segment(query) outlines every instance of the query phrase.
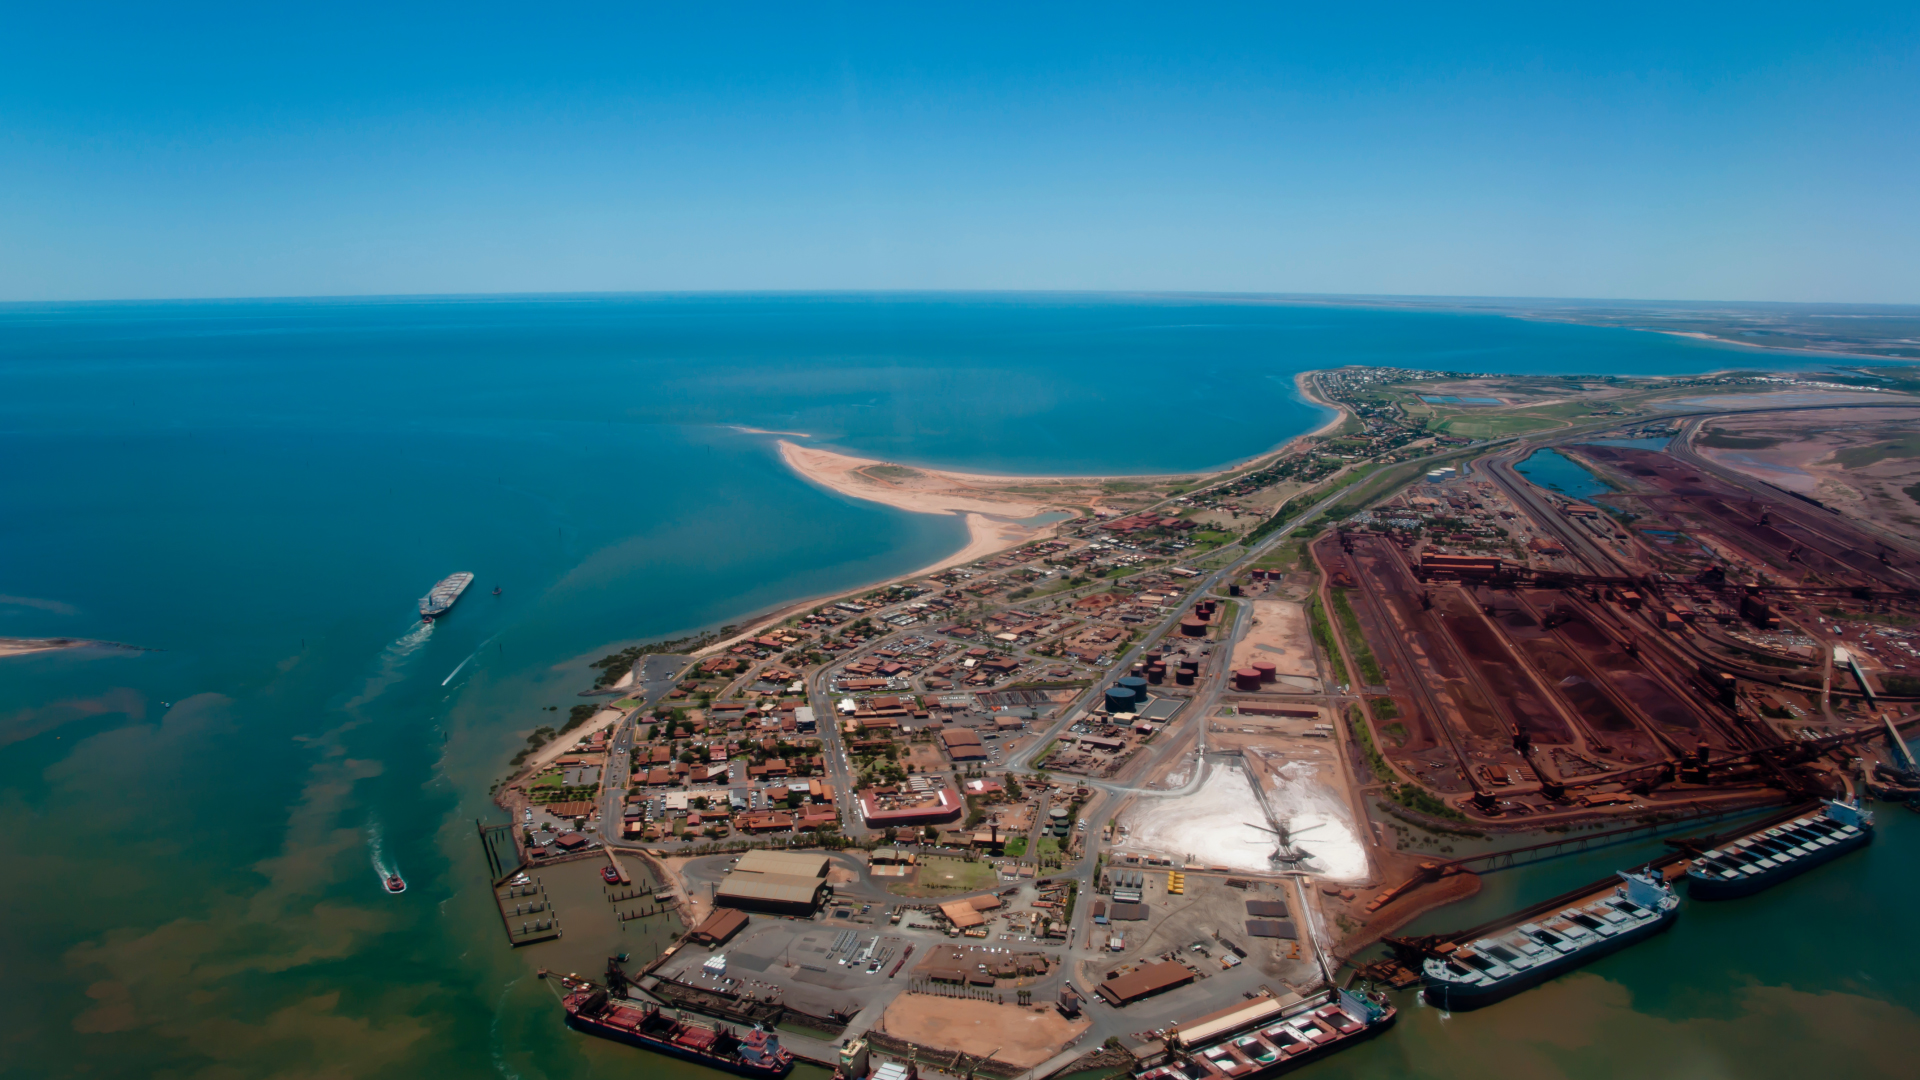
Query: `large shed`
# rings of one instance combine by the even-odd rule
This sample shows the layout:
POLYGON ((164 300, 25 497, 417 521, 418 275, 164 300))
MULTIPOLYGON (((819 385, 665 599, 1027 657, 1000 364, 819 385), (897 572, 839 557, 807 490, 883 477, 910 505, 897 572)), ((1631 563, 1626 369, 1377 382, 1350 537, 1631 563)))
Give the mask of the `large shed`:
POLYGON ((714 893, 715 905, 782 914, 809 915, 822 904, 827 886, 825 878, 785 874, 735 872, 719 884, 714 893))
POLYGON ((939 905, 941 912, 958 928, 964 929, 983 924, 986 920, 968 900, 957 900, 943 903, 939 905))
POLYGON ((949 757, 955 761, 984 759, 988 756, 981 739, 976 732, 963 728, 944 730, 939 734, 949 757))
POLYGON ((829 858, 824 854, 765 850, 750 850, 741 856, 731 872, 735 875, 745 873, 778 874, 808 877, 826 877, 829 858))
POLYGON ((1195 976, 1192 970, 1177 962, 1162 962, 1143 966, 1127 974, 1100 983, 1096 988, 1097 992, 1112 1005, 1119 1006, 1192 982, 1195 976))

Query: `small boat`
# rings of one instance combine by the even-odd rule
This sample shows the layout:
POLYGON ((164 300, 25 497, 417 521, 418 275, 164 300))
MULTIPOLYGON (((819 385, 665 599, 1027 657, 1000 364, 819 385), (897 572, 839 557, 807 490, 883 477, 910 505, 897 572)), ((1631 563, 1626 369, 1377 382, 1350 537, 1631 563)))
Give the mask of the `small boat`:
POLYGON ((502 590, 500 586, 496 586, 492 589, 492 593, 494 596, 498 596, 502 594, 502 590))
POLYGON ((399 873, 395 872, 387 875, 384 882, 386 890, 390 893, 397 894, 405 892, 407 885, 399 873))

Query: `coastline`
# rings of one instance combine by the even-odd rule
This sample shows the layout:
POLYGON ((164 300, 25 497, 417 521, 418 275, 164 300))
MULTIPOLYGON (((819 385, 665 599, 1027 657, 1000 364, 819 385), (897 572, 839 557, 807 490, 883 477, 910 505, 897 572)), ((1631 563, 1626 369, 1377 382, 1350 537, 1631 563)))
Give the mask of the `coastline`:
MULTIPOLYGON (((1317 370, 1296 373, 1294 380, 1296 387, 1302 398, 1314 404, 1334 410, 1335 415, 1319 428, 1295 439, 1328 435, 1345 423, 1349 413, 1345 407, 1322 398, 1313 387, 1310 376, 1317 374, 1317 370)), ((1288 446, 1294 440, 1289 440, 1288 446)))
POLYGON ((875 502, 913 513, 964 516, 969 541, 951 555, 907 573, 819 596, 804 598, 744 619, 739 633, 695 651, 693 657, 706 657, 724 651, 807 609, 875 589, 920 578, 1056 534, 1061 523, 1027 526, 1014 519, 1100 503, 1099 494, 1073 502, 1023 490, 1016 495, 1004 491, 1005 486, 1055 485, 1063 496, 1084 494, 1074 490, 1113 481, 1192 480, 1205 484, 1295 449, 1305 439, 1323 436, 1346 422, 1348 410, 1315 394, 1308 377, 1314 372, 1296 373, 1295 386, 1304 400, 1335 411, 1328 421, 1312 431, 1292 435, 1274 447, 1215 469, 1201 472, 1112 476, 1000 475, 902 465, 794 443, 783 437, 775 440, 782 461, 804 479, 846 497, 875 502))

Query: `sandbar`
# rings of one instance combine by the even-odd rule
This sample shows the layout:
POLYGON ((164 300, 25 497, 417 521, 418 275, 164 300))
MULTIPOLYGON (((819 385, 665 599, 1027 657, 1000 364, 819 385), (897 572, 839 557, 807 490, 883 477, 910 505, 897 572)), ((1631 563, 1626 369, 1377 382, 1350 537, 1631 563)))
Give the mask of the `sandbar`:
POLYGON ((115 643, 97 642, 85 639, 61 638, 20 638, 6 637, 0 639, 0 656, 11 656, 78 648, 93 645, 110 645, 122 648, 132 648, 129 646, 120 646, 115 643))
MULTIPOLYGON (((962 513, 998 515, 1017 518, 1033 516, 1047 509, 1044 503, 1010 496, 979 486, 983 477, 909 467, 813 447, 803 447, 782 438, 776 442, 784 462, 808 480, 850 497, 878 502, 912 512, 942 514, 962 513)), ((1024 481, 1059 478, 1020 478, 1024 481)))

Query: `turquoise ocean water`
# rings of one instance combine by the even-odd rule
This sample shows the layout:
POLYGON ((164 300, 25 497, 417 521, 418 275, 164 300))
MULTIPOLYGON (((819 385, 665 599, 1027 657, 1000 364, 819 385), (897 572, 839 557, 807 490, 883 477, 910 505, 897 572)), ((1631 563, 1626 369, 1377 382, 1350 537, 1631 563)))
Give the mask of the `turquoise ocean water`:
MULTIPOLYGON (((808 486, 783 469, 763 428, 896 460, 1002 472, 1140 472, 1206 468, 1256 453, 1319 423, 1322 413, 1294 397, 1293 373, 1343 362, 1522 372, 1681 373, 1752 364, 1752 354, 1672 337, 1487 317, 1191 299, 1084 297, 606 297, 0 306, 0 636, 81 636, 141 646, 0 658, 0 797, 11 915, 0 924, 10 1008, 0 1011, 0 1069, 19 1076, 605 1076, 699 1071, 574 1038, 499 935, 471 822, 493 815, 486 791, 527 731, 579 700, 589 660, 622 643, 682 633, 930 564, 964 542, 960 522, 852 502, 808 486), (437 578, 463 568, 479 578, 451 619, 421 630, 412 603, 437 578), (396 899, 379 890, 375 863, 403 869, 412 888, 396 899)), ((1911 1037, 1911 939, 1887 889, 1911 894, 1913 830, 1898 824, 1865 858, 1700 925, 1705 952, 1676 967, 1625 955, 1581 994, 1606 1010, 1566 1039, 1590 1041, 1510 1068, 1497 1010, 1430 1025, 1420 1018, 1350 1059, 1404 1075, 1606 1075, 1641 1052, 1673 1059, 1790 1022, 1804 1038, 1911 1037)))

